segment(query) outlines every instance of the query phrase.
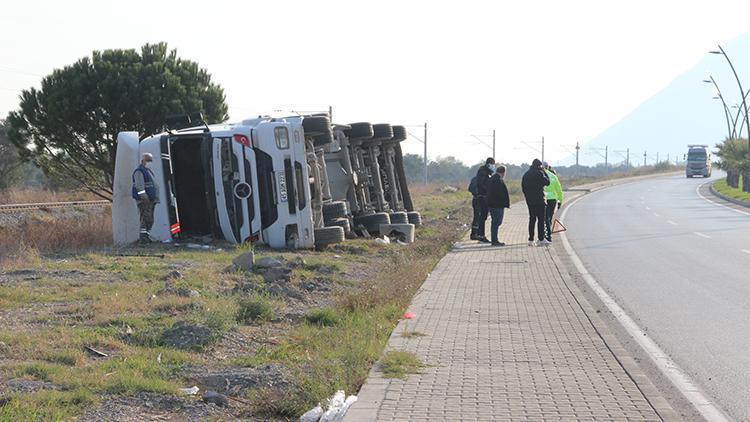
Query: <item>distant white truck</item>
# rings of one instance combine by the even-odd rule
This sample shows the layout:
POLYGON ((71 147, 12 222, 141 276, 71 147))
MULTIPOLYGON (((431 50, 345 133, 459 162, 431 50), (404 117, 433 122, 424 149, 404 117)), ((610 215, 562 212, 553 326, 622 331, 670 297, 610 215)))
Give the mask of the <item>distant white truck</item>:
POLYGON ((710 178, 712 170, 711 154, 708 149, 708 145, 688 145, 688 152, 686 156, 686 177, 691 178, 697 175, 710 178))
POLYGON ((143 153, 148 152, 154 156, 153 172, 160 187, 160 201, 155 210, 151 236, 154 240, 168 242, 178 238, 220 238, 233 243, 254 242, 264 243, 273 248, 310 248, 343 241, 344 235, 340 227, 315 227, 311 197, 311 176, 305 142, 313 137, 330 134, 330 120, 323 116, 273 118, 265 116, 230 124, 191 126, 189 117, 185 128, 147 137, 141 141, 137 132, 123 132, 119 134, 115 168, 113 207, 113 235, 116 244, 128 244, 138 239, 139 217, 135 202, 131 197, 132 175, 143 153))

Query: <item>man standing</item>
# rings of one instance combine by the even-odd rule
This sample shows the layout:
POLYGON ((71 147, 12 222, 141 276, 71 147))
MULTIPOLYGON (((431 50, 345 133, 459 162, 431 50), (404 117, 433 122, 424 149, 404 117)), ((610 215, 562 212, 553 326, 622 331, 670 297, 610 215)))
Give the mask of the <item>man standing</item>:
POLYGON ((153 160, 152 154, 148 153, 144 153, 140 164, 133 173, 132 178, 133 182, 132 193, 133 198, 136 200, 140 216, 140 230, 139 243, 147 243, 151 242, 150 233, 154 220, 154 210, 155 206, 159 201, 159 193, 158 186, 155 180, 154 174, 151 168, 153 160))
POLYGON ((479 209, 477 221, 477 229, 476 236, 478 241, 484 243, 491 243, 485 236, 485 226, 488 213, 487 198, 487 191, 489 180, 495 170, 495 160, 491 157, 486 159, 485 165, 479 168, 476 175, 477 181, 477 194, 479 209))
POLYGON ((546 201, 546 212, 545 216, 546 226, 546 240, 551 243, 552 240, 552 224, 553 218, 556 208, 559 209, 562 205, 563 197, 563 193, 560 181, 555 172, 547 162, 544 162, 543 165, 546 173, 550 181, 549 185, 545 187, 546 201))
POLYGON ((479 200, 477 194, 477 176, 475 175, 471 180, 468 189, 472 196, 472 205, 473 217, 472 221, 470 239, 473 240, 478 240, 477 235, 477 224, 479 217, 479 200))
POLYGON ((537 226, 537 233, 539 241, 539 246, 545 246, 550 244, 545 237, 545 223, 546 197, 544 187, 550 184, 549 179, 542 166, 542 162, 538 159, 534 159, 531 166, 522 178, 522 190, 525 197, 529 212, 529 223, 528 227, 529 235, 529 246, 534 246, 534 227, 537 226))
POLYGON ((490 215, 491 215, 491 244, 495 246, 503 246, 506 244, 498 241, 498 230, 503 221, 504 211, 505 208, 510 208, 509 195, 507 188, 504 182, 504 178, 506 170, 505 166, 501 165, 497 167, 495 174, 490 179, 488 186, 487 202, 490 215))

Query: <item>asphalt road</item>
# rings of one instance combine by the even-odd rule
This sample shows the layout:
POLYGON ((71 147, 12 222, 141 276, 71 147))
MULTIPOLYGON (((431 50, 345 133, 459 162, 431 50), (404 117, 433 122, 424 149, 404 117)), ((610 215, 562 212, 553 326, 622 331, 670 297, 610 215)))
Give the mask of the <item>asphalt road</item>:
MULTIPOLYGON (((567 212, 566 221, 568 239, 588 270, 604 288, 670 357, 735 420, 750 420, 750 216, 710 204, 695 191, 707 180, 670 176, 617 186, 588 195, 580 200, 567 212)), ((702 191, 710 200, 714 198, 702 191)))

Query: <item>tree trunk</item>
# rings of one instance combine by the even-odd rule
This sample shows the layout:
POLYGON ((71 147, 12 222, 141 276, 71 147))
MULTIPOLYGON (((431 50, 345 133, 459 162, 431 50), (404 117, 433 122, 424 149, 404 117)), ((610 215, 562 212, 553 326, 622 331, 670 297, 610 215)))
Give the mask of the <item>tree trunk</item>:
POLYGON ((745 192, 750 192, 750 172, 747 172, 742 175, 742 191, 745 192))

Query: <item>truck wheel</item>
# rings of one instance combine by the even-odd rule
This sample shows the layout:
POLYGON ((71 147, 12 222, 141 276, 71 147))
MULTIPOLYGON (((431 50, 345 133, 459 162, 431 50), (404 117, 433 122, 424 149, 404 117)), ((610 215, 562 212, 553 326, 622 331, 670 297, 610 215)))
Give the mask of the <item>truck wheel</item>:
POLYGON ((375 141, 385 141, 393 139, 394 134, 392 126, 389 124, 374 124, 373 127, 374 136, 372 140, 375 141))
POLYGON ((406 127, 399 125, 394 125, 396 126, 392 126, 393 136, 393 141, 400 142, 406 139, 407 137, 406 127))
POLYGON ((405 212, 395 212, 389 214, 390 222, 392 224, 405 224, 409 223, 407 213, 405 212))
POLYGON ((335 227, 335 226, 343 228, 345 234, 349 233, 351 230, 350 221, 346 218, 337 218, 332 220, 331 220, 326 223, 326 226, 331 227, 335 227))
POLYGON ((354 219, 354 229, 356 230, 361 226, 365 228, 369 233, 374 234, 379 233, 381 223, 382 224, 390 224, 390 218, 388 213, 377 213, 373 214, 356 217, 354 219))
POLYGON ((305 117, 302 122, 305 135, 311 136, 315 136, 327 134, 331 134, 331 127, 329 118, 326 116, 312 116, 310 117, 305 117))
POLYGON ((314 241, 316 249, 321 249, 333 244, 342 243, 345 239, 345 235, 343 227, 333 226, 335 227, 330 227, 314 228, 314 241))
POLYGON ((353 123, 349 126, 352 128, 348 130, 347 136, 351 139, 368 139, 374 137, 373 125, 367 122, 360 122, 358 123, 353 123))
POLYGON ((421 214, 418 212, 408 212, 407 214, 408 218, 408 222, 416 227, 418 227, 422 225, 421 214))
POLYGON ((348 213, 348 207, 346 202, 342 201, 331 201, 333 202, 324 203, 322 209, 324 221, 331 221, 338 218, 346 217, 348 213))
POLYGON ((330 132, 319 135, 313 137, 313 141, 314 147, 322 147, 329 144, 333 142, 334 138, 333 139, 333 133, 330 132))

